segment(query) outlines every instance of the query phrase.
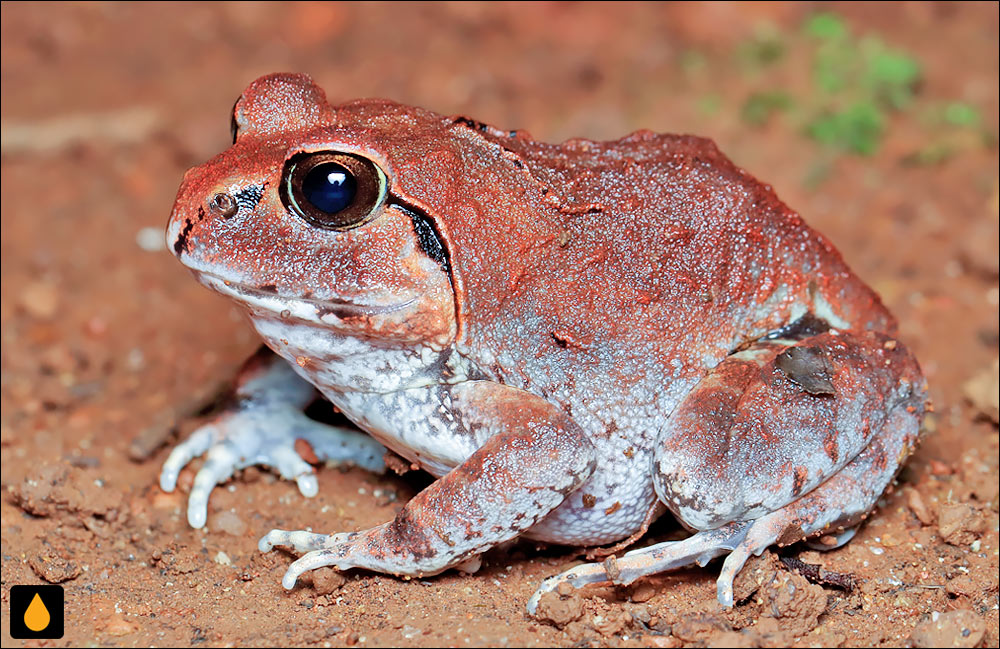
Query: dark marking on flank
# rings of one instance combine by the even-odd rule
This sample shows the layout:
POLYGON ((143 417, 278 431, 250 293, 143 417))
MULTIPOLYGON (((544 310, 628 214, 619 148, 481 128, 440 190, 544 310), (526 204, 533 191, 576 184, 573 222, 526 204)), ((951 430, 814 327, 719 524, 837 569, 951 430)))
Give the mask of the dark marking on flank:
POLYGON ((764 339, 776 339, 801 340, 828 332, 831 328, 828 322, 808 312, 795 321, 766 335, 764 339))
POLYGON ((621 509, 622 505, 620 501, 616 501, 614 504, 604 510, 605 515, 610 515, 616 512, 621 509))
POLYGON ((794 468, 793 477, 793 496, 799 496, 808 476, 808 470, 803 466, 798 466, 794 468))
POLYGON ((550 331, 550 335, 558 347, 565 349, 569 348, 584 349, 588 347, 588 340, 582 340, 576 336, 571 331, 563 330, 550 331))
POLYGON ((363 318, 364 314, 360 313, 357 309, 345 306, 321 306, 317 308, 317 314, 321 318, 327 315, 332 315, 342 321, 348 321, 354 318, 363 318))
POLYGON ((597 500, 594 495, 585 492, 582 496, 582 502, 585 508, 593 508, 596 504, 597 500))
POLYGON ((837 463, 839 456, 839 445, 837 441, 837 430, 831 427, 823 441, 823 446, 825 452, 833 463, 837 463))
POLYGON ((832 367, 824 349, 816 347, 790 347, 775 358, 775 364, 791 381, 799 386, 807 393, 818 396, 826 396, 833 395, 835 391, 831 378, 832 374, 832 367))

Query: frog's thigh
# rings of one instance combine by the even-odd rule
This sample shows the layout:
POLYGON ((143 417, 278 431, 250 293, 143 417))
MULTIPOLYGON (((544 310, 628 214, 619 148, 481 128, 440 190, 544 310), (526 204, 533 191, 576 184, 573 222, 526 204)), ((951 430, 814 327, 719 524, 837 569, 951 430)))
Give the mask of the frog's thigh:
MULTIPOLYGON (((924 383, 916 360, 901 344, 879 333, 826 333, 797 342, 768 340, 731 356, 706 376, 676 409, 661 432, 654 456, 654 484, 659 498, 686 524, 698 530, 714 529, 732 521, 760 518, 800 498, 834 475, 875 440, 890 433, 885 424, 899 408, 911 412, 918 421, 925 403, 924 383)), ((899 456, 888 459, 894 469, 906 456, 916 439, 913 435, 899 456)))
POLYGON ((904 406, 893 409, 882 430, 860 454, 820 486, 788 505, 754 520, 735 521, 714 529, 703 531, 681 541, 665 542, 626 553, 622 558, 603 563, 583 564, 545 581, 528 602, 528 611, 534 613, 541 596, 556 589, 565 582, 578 588, 591 583, 610 582, 628 584, 641 577, 695 564, 704 565, 714 558, 728 554, 717 582, 717 597, 722 606, 733 606, 733 580, 748 558, 774 544, 783 545, 820 532, 826 532, 836 537, 863 518, 896 473, 900 459, 906 456, 918 436, 921 408, 911 412, 904 406))
POLYGON ((299 532, 273 531, 260 541, 264 551, 275 545, 289 545, 301 551, 312 550, 290 567, 283 582, 289 589, 302 572, 326 565, 343 569, 356 567, 403 575, 433 575, 528 529, 557 506, 592 474, 596 460, 593 446, 580 427, 559 408, 528 392, 486 381, 472 381, 451 387, 451 408, 472 435, 486 441, 468 459, 414 497, 391 522, 356 534, 324 536, 299 532))

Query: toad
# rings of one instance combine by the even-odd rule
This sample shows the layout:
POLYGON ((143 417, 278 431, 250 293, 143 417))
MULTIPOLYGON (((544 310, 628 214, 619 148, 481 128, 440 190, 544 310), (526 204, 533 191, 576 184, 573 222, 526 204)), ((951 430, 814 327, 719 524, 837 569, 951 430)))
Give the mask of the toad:
POLYGON ((323 566, 414 576, 437 574, 515 537, 580 547, 633 540, 668 508, 692 536, 631 551, 610 562, 585 564, 546 580, 528 605, 561 583, 630 582, 646 575, 723 557, 717 599, 732 607, 734 577, 748 558, 768 547, 820 536, 828 548, 847 542, 917 443, 927 392, 918 362, 896 335, 896 323, 876 294, 848 269, 837 250, 763 184, 732 163, 708 139, 640 131, 610 143, 578 139, 552 145, 475 121, 381 100, 332 104, 306 75, 273 74, 252 82, 234 106, 232 147, 185 175, 167 228, 168 245, 204 285, 240 303, 271 352, 254 357, 239 375, 232 406, 173 450, 162 469, 161 486, 171 492, 183 466, 204 453, 189 498, 188 519, 194 528, 205 525, 209 493, 243 466, 270 466, 310 497, 318 491, 314 469, 296 452, 296 440, 306 440, 317 458, 380 470, 388 448, 437 477, 390 521, 368 530, 331 533, 273 530, 259 541, 262 551, 281 545, 305 554, 289 567, 282 583, 290 589, 303 572, 323 566), (350 430, 317 422, 302 413, 319 391, 361 429, 350 430))

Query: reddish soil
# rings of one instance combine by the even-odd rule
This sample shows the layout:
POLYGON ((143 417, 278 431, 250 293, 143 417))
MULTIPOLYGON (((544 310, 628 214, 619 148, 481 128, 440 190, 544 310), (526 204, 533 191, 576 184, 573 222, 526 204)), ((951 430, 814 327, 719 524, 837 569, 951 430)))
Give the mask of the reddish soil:
MULTIPOLYGON (((796 33, 813 4, 562 5, 118 4, 3 4, 2 11, 2 524, 3 643, 9 640, 9 588, 17 584, 62 583, 66 594, 66 636, 54 641, 11 641, 16 646, 302 645, 441 646, 491 645, 734 646, 998 646, 998 437, 996 419, 998 332, 998 20, 996 4, 821 5, 843 17, 852 29, 914 54, 924 67, 917 102, 962 100, 982 114, 985 141, 964 142, 934 163, 908 164, 936 133, 915 111, 892 114, 886 138, 873 156, 830 155, 785 118, 750 126, 739 112, 748 91, 771 84, 808 92, 807 75, 748 70, 733 62, 741 45, 767 23, 779 34, 796 33), (256 539, 271 527, 347 531, 384 522, 429 480, 418 474, 375 476, 360 470, 321 469, 319 497, 305 500, 291 484, 252 469, 213 493, 207 530, 190 530, 183 515, 190 470, 179 493, 161 493, 156 478, 169 444, 194 426, 193 413, 259 344, 234 305, 198 286, 164 248, 159 237, 182 173, 228 146, 230 107, 244 86, 260 74, 281 70, 310 72, 335 100, 375 95, 530 131, 537 139, 615 138, 638 128, 707 135, 834 241, 854 269, 882 294, 927 373, 936 412, 926 440, 856 538, 842 550, 821 554, 797 546, 751 563, 737 586, 744 602, 726 612, 715 601, 716 564, 643 580, 631 588, 590 588, 549 603, 546 622, 527 617, 524 604, 541 580, 582 560, 574 549, 517 545, 488 552, 481 572, 408 581, 369 573, 326 574, 287 593, 278 582, 291 556, 256 551, 256 539), (854 590, 810 582, 778 559, 790 557, 854 579, 854 590), (803 181, 822 160, 823 182, 803 181)), ((675 522, 657 522, 643 544, 680 534, 675 522)), ((805 57, 800 41, 790 38, 785 58, 805 57)))

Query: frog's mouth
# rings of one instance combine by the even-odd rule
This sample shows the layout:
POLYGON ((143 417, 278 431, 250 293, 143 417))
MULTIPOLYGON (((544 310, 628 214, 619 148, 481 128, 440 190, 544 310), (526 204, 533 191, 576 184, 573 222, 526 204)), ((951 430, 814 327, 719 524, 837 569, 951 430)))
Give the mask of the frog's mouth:
POLYGON ((342 320, 353 318, 388 314, 402 310, 416 301, 416 297, 401 302, 390 304, 366 304, 344 300, 342 301, 320 300, 305 298, 292 298, 281 296, 274 290, 268 288, 251 286, 223 278, 204 271, 192 270, 202 285, 222 294, 233 298, 251 308, 270 311, 283 317, 328 324, 333 320, 342 320))

